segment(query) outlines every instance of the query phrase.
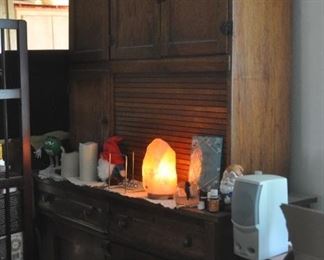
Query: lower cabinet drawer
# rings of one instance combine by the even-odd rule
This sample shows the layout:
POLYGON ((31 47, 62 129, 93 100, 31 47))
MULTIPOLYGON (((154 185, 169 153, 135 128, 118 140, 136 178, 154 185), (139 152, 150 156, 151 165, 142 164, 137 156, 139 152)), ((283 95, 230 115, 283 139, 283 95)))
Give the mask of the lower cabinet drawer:
POLYGON ((45 193, 41 193, 38 199, 38 206, 40 210, 44 210, 48 212, 51 212, 57 216, 65 219, 70 221, 77 222, 83 225, 101 232, 108 232, 108 210, 104 207, 96 205, 87 204, 80 201, 72 200, 51 194, 45 193))
POLYGON ((129 247, 123 246, 115 243, 111 243, 110 246, 111 260, 166 260, 149 254, 145 252, 136 250, 129 247))
POLYGON ((206 249, 204 235, 204 227, 203 223, 200 224, 195 221, 188 221, 188 219, 179 220, 179 218, 173 218, 169 216, 156 216, 147 212, 143 212, 139 209, 129 209, 125 210, 119 210, 119 212, 113 212, 110 228, 111 239, 127 245, 134 246, 137 250, 149 251, 166 259, 206 259, 206 249))
POLYGON ((50 260, 109 260, 113 259, 111 253, 111 248, 109 239, 107 235, 100 234, 96 234, 96 232, 88 232, 81 229, 78 225, 72 226, 67 222, 57 219, 53 220, 52 218, 42 214, 40 214, 38 223, 39 237, 38 241, 39 259, 50 260))

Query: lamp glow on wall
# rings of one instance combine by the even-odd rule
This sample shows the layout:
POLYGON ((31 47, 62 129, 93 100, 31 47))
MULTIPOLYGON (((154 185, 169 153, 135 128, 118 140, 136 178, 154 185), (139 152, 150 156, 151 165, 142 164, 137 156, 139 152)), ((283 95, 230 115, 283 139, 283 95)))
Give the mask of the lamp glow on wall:
POLYGON ((172 198, 176 190, 177 184, 176 161, 176 155, 174 150, 170 147, 168 143, 161 139, 155 139, 148 145, 142 166, 142 177, 143 185, 145 189, 148 193, 148 197, 154 199, 161 199, 172 198))

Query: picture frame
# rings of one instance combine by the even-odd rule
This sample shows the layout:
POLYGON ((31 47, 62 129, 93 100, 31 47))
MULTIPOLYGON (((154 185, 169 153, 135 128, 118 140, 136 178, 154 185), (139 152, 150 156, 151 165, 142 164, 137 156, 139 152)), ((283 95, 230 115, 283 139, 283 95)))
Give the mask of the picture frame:
POLYGON ((200 190, 207 192, 212 188, 219 188, 223 150, 224 137, 217 135, 196 135, 192 137, 192 143, 190 159, 189 174, 189 183, 197 184, 200 190))

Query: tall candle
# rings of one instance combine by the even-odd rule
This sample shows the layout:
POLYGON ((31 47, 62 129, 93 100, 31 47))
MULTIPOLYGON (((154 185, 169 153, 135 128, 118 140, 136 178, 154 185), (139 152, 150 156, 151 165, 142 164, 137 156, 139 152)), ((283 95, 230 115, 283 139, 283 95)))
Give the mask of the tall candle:
POLYGON ((86 143, 80 143, 79 146, 79 160, 80 176, 80 180, 85 181, 93 181, 97 180, 97 171, 96 173, 97 166, 98 148, 98 144, 94 142, 88 142, 86 143))

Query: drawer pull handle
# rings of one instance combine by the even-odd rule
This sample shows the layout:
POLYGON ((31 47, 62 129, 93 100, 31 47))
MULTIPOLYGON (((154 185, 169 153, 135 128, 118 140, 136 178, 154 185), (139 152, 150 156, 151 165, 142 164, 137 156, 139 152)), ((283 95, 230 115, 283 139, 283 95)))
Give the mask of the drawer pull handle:
POLYGON ((102 248, 104 251, 104 255, 106 260, 108 260, 112 259, 111 250, 111 245, 110 241, 104 241, 102 244, 102 248))
POLYGON ((53 195, 47 194, 43 194, 42 199, 43 202, 48 203, 46 202, 51 203, 54 201, 55 197, 53 195))
POLYGON ((118 223, 117 223, 119 228, 125 229, 128 225, 127 217, 123 216, 122 216, 118 218, 118 223))
POLYGON ((192 238, 188 236, 183 240, 183 247, 186 247, 187 248, 192 246, 192 238))
POLYGON ((95 209, 95 207, 91 206, 90 207, 83 209, 83 213, 84 217, 89 217, 94 213, 95 209))

